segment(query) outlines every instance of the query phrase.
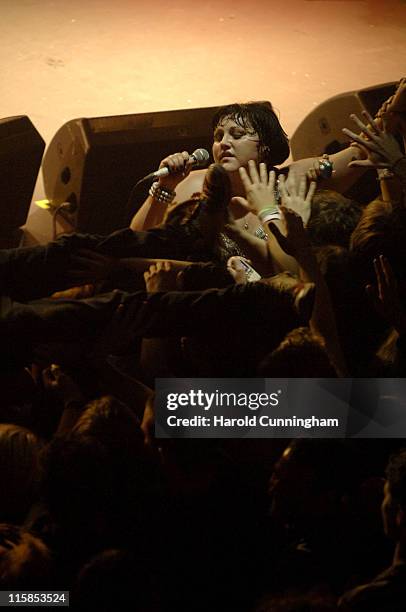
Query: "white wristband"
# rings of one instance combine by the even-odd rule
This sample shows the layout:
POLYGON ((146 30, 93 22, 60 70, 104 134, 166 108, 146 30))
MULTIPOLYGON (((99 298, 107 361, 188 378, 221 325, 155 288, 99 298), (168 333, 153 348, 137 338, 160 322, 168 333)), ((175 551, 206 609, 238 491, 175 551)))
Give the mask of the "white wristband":
POLYGON ((270 221, 279 220, 281 220, 281 213, 279 212, 273 212, 275 213, 270 213, 266 215, 265 215, 261 218, 260 219, 262 224, 266 223, 270 221))

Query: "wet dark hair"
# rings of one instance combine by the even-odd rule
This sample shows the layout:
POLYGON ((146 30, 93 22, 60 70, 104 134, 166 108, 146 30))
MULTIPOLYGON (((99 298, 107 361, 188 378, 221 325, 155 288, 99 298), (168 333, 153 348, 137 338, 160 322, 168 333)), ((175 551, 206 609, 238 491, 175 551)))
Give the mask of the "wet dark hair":
POLYGON ((226 119, 232 119, 243 128, 252 127, 254 131, 258 134, 260 140, 259 149, 261 160, 271 166, 283 163, 289 155, 290 151, 288 138, 282 127, 270 102, 250 102, 241 104, 237 103, 220 107, 213 117, 212 122, 213 130, 226 119))

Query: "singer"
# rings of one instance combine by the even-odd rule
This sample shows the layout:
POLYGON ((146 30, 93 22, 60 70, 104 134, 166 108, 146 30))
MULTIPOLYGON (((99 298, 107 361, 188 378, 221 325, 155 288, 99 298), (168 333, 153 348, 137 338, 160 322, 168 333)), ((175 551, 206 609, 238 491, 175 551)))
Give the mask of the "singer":
MULTIPOLYGON (((280 261, 280 269, 290 269, 290 263, 282 253, 275 254, 279 249, 270 235, 269 240, 262 229, 256 216, 249 213, 239 204, 246 194, 239 175, 239 167, 247 167, 248 161, 265 162, 270 170, 275 166, 282 164, 289 156, 289 144, 288 139, 270 103, 252 102, 243 104, 233 104, 219 108, 212 121, 213 131, 213 140, 212 153, 215 162, 220 164, 227 172, 231 182, 230 219, 224 232, 221 236, 226 256, 246 254, 254 262, 259 271, 271 273, 269 266, 276 261, 280 261)), ((206 170, 197 170, 191 173, 194 161, 186 150, 169 156, 161 161, 160 168, 167 167, 170 172, 165 176, 161 176, 150 192, 150 195, 132 219, 131 229, 139 231, 151 229, 162 222, 169 206, 173 201, 181 202, 189 200, 194 193, 202 191, 206 170)), ((349 161, 360 158, 360 151, 353 146, 329 157, 334 163, 335 173, 330 186, 340 191, 347 188, 360 174, 360 169, 348 168, 349 161)), ((294 162, 290 166, 277 171, 285 173, 291 168, 301 174, 309 173, 309 178, 317 178, 318 159, 311 158, 294 162)), ((330 187, 327 181, 322 186, 330 187)))
MULTIPOLYGON (((215 162, 221 164, 227 172, 231 181, 232 197, 245 197, 245 191, 240 179, 238 169, 242 166, 246 167, 250 158, 258 162, 264 161, 271 167, 286 160, 289 154, 288 139, 270 103, 251 102, 246 104, 234 104, 220 108, 212 120, 213 132, 213 142, 212 153, 215 162)), ((144 230, 151 229, 162 221, 169 203, 175 200, 179 202, 188 200, 194 193, 202 191, 206 170, 197 170, 190 174, 194 164, 187 151, 168 156, 161 161, 159 168, 167 167, 171 172, 167 175, 159 178, 154 194, 149 196, 132 220, 131 230, 144 230)), ((258 221, 255 216, 250 215, 239 220, 239 225, 245 230, 250 229, 253 234, 258 227, 258 221)))

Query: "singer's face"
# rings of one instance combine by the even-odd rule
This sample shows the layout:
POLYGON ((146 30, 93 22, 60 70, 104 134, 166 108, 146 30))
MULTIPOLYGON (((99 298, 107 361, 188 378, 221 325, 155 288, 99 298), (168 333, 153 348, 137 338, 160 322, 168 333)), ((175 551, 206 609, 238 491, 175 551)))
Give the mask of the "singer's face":
POLYGON ((231 118, 226 118, 216 127, 214 132, 213 157, 216 163, 220 163, 228 172, 232 172, 237 171, 239 167, 246 167, 250 159, 258 161, 259 155, 258 151, 259 145, 259 138, 257 133, 249 126, 244 127, 231 118))

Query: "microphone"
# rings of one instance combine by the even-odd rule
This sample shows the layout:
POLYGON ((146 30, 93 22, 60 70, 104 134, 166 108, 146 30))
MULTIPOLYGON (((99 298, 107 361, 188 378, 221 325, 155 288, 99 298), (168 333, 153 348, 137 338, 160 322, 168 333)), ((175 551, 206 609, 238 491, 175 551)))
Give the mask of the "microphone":
MULTIPOLYGON (((203 166, 209 159, 209 155, 208 151, 202 148, 198 148, 189 157, 189 162, 194 166, 203 166)), ((152 179, 154 180, 167 175, 171 173, 171 170, 167 167, 163 167, 154 172, 150 173, 142 179, 142 182, 146 180, 152 179)))

